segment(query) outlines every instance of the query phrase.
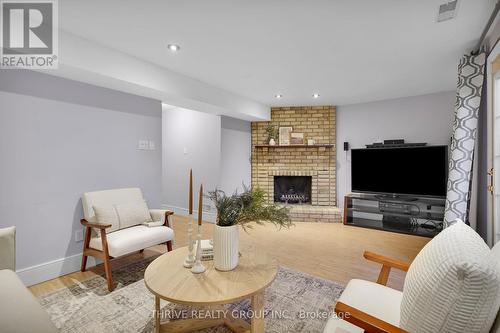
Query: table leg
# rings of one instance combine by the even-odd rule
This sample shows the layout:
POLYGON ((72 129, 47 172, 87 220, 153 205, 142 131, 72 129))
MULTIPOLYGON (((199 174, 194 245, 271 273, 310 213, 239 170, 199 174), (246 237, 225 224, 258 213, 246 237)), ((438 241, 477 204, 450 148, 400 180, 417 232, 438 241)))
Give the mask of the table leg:
POLYGON ((251 321, 251 333, 265 333, 264 310, 264 292, 259 293, 252 296, 251 303, 253 314, 251 321))
POLYGON ((155 296, 155 333, 160 333, 160 298, 157 296, 155 296))

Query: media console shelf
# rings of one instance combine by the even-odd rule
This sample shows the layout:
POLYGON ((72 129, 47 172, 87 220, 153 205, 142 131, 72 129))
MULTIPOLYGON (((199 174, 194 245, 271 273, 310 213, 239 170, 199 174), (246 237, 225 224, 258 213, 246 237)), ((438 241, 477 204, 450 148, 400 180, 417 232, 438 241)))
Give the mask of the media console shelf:
POLYGON ((444 214, 445 199, 431 198, 409 198, 407 197, 395 198, 372 194, 349 194, 344 197, 344 208, 343 223, 347 225, 369 228, 394 232, 429 237, 433 237, 441 231, 444 214))

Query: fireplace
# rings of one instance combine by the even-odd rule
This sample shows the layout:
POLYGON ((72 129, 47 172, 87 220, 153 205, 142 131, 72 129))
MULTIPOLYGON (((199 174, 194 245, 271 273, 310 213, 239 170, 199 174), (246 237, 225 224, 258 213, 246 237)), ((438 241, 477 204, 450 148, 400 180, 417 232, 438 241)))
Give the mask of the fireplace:
POLYGON ((274 176, 274 202, 292 204, 311 204, 311 190, 312 176, 274 176))

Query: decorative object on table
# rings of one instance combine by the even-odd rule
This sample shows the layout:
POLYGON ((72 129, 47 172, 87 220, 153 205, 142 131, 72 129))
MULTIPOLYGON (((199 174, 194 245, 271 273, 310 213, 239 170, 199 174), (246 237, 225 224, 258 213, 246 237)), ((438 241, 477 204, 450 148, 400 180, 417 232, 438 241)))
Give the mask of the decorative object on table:
POLYGON ((276 139, 278 139, 278 137, 279 133, 277 128, 276 127, 269 124, 266 129, 266 132, 268 136, 267 139, 267 143, 268 141, 269 145, 276 145, 276 139))
POLYGON ((192 188, 193 184, 192 177, 192 169, 190 169, 189 180, 189 186, 188 209, 188 246, 189 252, 184 263, 184 267, 188 268, 192 267, 195 261, 194 252, 193 229, 193 222, 192 224, 193 216, 193 192, 192 188))
POLYGON ((211 242, 211 240, 201 240, 201 260, 204 261, 213 260, 214 255, 213 254, 213 246, 211 242))
POLYGON ((240 194, 236 193, 230 196, 226 196, 225 192, 217 189, 209 194, 210 199, 213 201, 217 210, 217 218, 214 233, 213 249, 214 253, 214 264, 215 268, 222 271, 226 271, 234 269, 238 265, 239 253, 239 231, 238 226, 240 226, 246 231, 253 227, 252 223, 263 224, 267 222, 272 223, 279 227, 289 227, 293 225, 289 216, 289 209, 285 206, 280 206, 273 204, 267 204, 265 192, 259 188, 252 190, 244 186, 244 191, 240 194))
POLYGON ((199 197, 198 220, 197 243, 196 257, 195 262, 192 268, 191 269, 192 272, 197 274, 205 272, 206 269, 201 262, 202 254, 201 234, 202 220, 202 211, 203 207, 202 203, 203 197, 203 184, 201 184, 200 187, 199 197))
POLYGON ((307 144, 311 146, 316 144, 315 140, 313 139, 308 139, 307 142, 307 144))
POLYGON ((279 145, 290 145, 290 133, 292 132, 293 128, 291 127, 279 127, 279 145))
POLYGON ((290 133, 290 144, 295 145, 303 145, 305 141, 304 140, 304 133, 290 133))

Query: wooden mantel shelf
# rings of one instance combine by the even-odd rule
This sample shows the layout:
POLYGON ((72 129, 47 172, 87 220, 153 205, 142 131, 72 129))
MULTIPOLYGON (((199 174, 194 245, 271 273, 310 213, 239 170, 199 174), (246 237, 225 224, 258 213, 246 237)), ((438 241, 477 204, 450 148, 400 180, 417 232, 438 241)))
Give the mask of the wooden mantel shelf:
POLYGON ((258 144, 260 145, 255 145, 256 148, 322 148, 320 147, 328 148, 332 148, 335 146, 332 144, 325 144, 305 145, 296 145, 298 144, 292 145, 276 145, 262 144, 258 144))

